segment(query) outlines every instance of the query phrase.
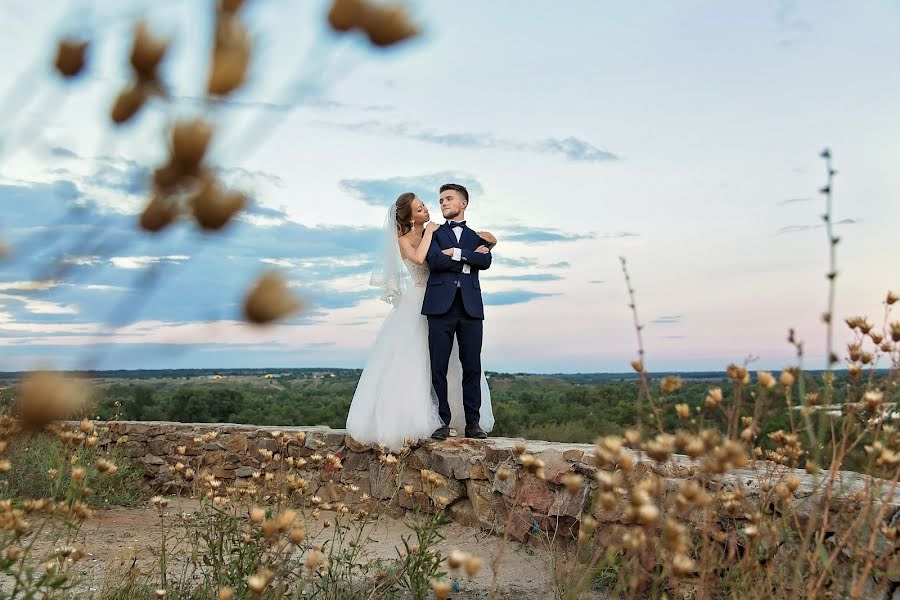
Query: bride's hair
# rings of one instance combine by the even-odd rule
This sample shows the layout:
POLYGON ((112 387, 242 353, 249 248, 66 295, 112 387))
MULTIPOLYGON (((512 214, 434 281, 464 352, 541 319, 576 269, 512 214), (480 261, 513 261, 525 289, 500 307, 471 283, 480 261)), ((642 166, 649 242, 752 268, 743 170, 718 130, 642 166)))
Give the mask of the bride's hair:
POLYGON ((412 222, 412 203, 416 196, 413 192, 405 192, 399 196, 395 203, 397 230, 398 237, 402 237, 412 229, 411 220, 412 222))

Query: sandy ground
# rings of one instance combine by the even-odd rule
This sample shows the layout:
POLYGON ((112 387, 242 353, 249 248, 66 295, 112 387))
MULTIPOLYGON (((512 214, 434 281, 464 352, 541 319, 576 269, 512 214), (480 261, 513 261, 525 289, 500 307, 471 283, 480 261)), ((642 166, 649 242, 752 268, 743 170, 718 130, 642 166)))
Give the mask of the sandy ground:
MULTIPOLYGON (((80 587, 75 597, 91 598, 105 585, 118 581, 130 571, 151 575, 157 567, 155 548, 159 547, 160 522, 155 508, 116 508, 100 511, 84 524, 77 537, 77 543, 83 545, 89 553, 77 568, 86 584, 80 587)), ((553 598, 553 554, 548 548, 538 544, 524 545, 510 540, 504 554, 498 578, 499 598, 553 598)), ((490 589, 493 573, 490 565, 499 552, 502 539, 452 522, 441 530, 446 539, 439 546, 443 554, 458 549, 480 557, 485 566, 471 581, 464 574, 453 579, 459 583, 459 591, 453 594, 452 598, 484 598, 490 589)), ((396 548, 403 548, 401 537, 413 535, 403 521, 385 517, 376 525, 371 537, 379 542, 368 546, 371 551, 367 560, 397 557, 396 548)), ((168 510, 173 515, 182 511, 192 512, 197 505, 196 500, 174 499, 168 510)), ((38 557, 53 547, 49 540, 39 540, 35 545, 38 557)), ((9 591, 8 581, 0 581, 0 591, 9 591)), ((307 531, 319 531, 318 527, 308 523, 307 531)), ((321 520, 330 517, 330 513, 323 513, 321 520)), ((602 598, 601 594, 584 597, 602 598)), ((325 530, 325 535, 330 537, 330 530, 325 530)))

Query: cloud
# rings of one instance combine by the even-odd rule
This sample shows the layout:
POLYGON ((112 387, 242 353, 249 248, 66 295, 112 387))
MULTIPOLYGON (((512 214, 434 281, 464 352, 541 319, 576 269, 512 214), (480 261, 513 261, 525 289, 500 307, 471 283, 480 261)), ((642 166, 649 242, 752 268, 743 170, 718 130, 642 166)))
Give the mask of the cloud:
POLYGON ((620 159, 615 154, 576 137, 548 138, 530 142, 499 138, 487 133, 461 132, 440 132, 410 123, 385 123, 377 121, 365 121, 350 123, 342 123, 318 121, 317 124, 328 127, 381 136, 391 136, 455 148, 478 149, 492 149, 527 152, 558 156, 573 162, 606 162, 620 159))
POLYGON ((510 290, 506 291, 484 293, 484 304, 492 306, 503 306, 526 303, 536 299, 557 295, 559 294, 541 293, 524 290, 510 290))
POLYGON ((185 255, 174 255, 170 256, 121 256, 111 257, 109 260, 113 267, 124 269, 143 269, 155 264, 176 264, 190 259, 190 257, 185 255))
POLYGON ((595 234, 575 234, 563 232, 557 229, 522 226, 507 226, 498 238, 504 241, 515 242, 543 243, 546 242, 564 242, 595 238, 595 234))
MULTIPOLYGON (((247 99, 222 98, 214 100, 213 104, 217 107, 239 110, 252 110, 270 112, 286 112, 300 107, 304 107, 333 110, 342 109, 352 109, 370 112, 388 112, 396 109, 390 105, 357 104, 343 102, 324 96, 322 88, 307 85, 300 92, 310 92, 304 97, 298 97, 291 101, 285 102, 275 102, 247 99)), ((209 99, 204 97, 182 96, 175 98, 176 101, 201 107, 209 106, 209 99)))
POLYGON ((650 322, 656 324, 676 324, 680 323, 682 319, 682 315, 664 315, 666 316, 661 316, 650 322))
POLYGON ((504 265, 516 268, 525 268, 534 266, 538 264, 538 260, 531 258, 526 258, 522 257, 520 258, 504 256, 493 257, 492 265, 504 265))
POLYGON ((606 282, 602 280, 591 280, 587 282, 590 284, 603 284, 606 282))
MULTIPOLYGON (((821 223, 816 225, 790 225, 779 228, 775 235, 795 233, 811 230, 820 229, 825 225, 821 223)), ((848 218, 833 222, 835 226, 842 225, 850 225, 862 223, 862 219, 848 218)))
POLYGON ((789 198, 781 201, 776 204, 779 206, 784 206, 792 204, 809 202, 813 200, 813 198, 803 197, 799 197, 797 198, 789 198))
POLYGON ((385 179, 344 179, 339 182, 341 189, 369 205, 381 207, 385 207, 396 201, 397 197, 402 193, 411 191, 417 194, 427 203, 436 199, 441 185, 447 183, 460 183, 466 187, 473 202, 477 202, 477 197, 484 194, 484 190, 479 180, 473 176, 453 171, 443 171, 408 177, 397 177, 385 179))
POLYGON ((569 262, 567 261, 559 261, 561 262, 552 263, 548 265, 547 264, 547 268, 556 269, 560 269, 567 268, 571 266, 569 262))

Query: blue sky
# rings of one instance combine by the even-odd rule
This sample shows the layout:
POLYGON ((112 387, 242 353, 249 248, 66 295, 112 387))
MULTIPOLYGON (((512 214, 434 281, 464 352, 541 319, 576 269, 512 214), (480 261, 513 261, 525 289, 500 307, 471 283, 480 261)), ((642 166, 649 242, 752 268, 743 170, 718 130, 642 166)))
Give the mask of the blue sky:
POLYGON ((826 304, 827 245, 821 223, 822 147, 831 146, 836 160, 835 217, 840 237, 837 315, 868 314, 878 323, 886 290, 899 290, 900 152, 900 4, 893 2, 526 2, 409 2, 424 35, 399 49, 374 50, 359 35, 336 36, 323 25, 327 1, 248 0, 245 16, 255 37, 254 71, 249 84, 228 103, 207 111, 201 104, 211 25, 211 2, 33 3, 15 0, 4 5, 0 33, 0 237, 16 250, 15 259, 0 263, 0 371, 51 366, 112 368, 361 366, 388 307, 367 284, 372 248, 386 208, 401 191, 415 190, 437 215, 437 187, 447 180, 465 183, 473 194, 467 220, 499 237, 493 268, 482 276, 488 310, 483 364, 491 371, 626 371, 636 347, 618 256, 628 257, 644 329, 650 369, 714 370, 752 355, 760 367, 775 368, 793 361, 785 336, 790 326, 805 340, 810 366, 821 366, 825 335, 818 318, 826 304), (157 237, 136 233, 135 216, 146 198, 148 170, 164 159, 163 132, 173 118, 201 115, 220 124, 211 157, 228 183, 253 195, 253 207, 221 236, 202 235, 184 223, 157 237), (116 92, 126 83, 131 24, 139 16, 175 41, 162 71, 174 99, 171 105, 153 104, 132 124, 113 130, 105 117, 116 92), (255 329, 239 323, 241 292, 266 268, 280 269, 309 310, 277 327, 255 329), (63 33, 92 39, 90 71, 70 86, 49 71, 55 39, 63 33))

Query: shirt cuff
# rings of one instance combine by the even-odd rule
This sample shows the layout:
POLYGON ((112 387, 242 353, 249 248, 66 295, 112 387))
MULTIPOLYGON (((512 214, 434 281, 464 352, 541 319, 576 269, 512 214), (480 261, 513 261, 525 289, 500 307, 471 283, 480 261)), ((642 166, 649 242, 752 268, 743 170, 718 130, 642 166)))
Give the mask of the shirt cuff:
POLYGON ((457 261, 461 261, 461 249, 459 248, 454 248, 453 251, 452 260, 457 261))

